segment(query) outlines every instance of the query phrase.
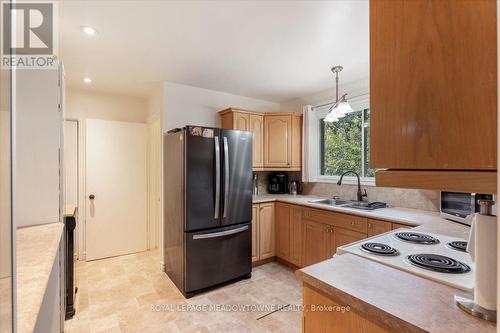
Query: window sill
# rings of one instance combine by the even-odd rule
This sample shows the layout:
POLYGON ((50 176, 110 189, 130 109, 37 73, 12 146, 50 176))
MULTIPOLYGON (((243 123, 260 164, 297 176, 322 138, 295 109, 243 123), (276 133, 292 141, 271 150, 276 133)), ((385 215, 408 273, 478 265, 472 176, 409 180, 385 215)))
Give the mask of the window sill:
MULTIPOLYGON (((340 178, 340 176, 329 176, 319 175, 321 176, 317 176, 316 182, 329 183, 337 183, 340 178)), ((374 177, 363 177, 359 179, 362 186, 376 186, 374 177)), ((345 176, 342 181, 342 184, 351 185, 357 185, 357 178, 355 177, 349 177, 345 176)))

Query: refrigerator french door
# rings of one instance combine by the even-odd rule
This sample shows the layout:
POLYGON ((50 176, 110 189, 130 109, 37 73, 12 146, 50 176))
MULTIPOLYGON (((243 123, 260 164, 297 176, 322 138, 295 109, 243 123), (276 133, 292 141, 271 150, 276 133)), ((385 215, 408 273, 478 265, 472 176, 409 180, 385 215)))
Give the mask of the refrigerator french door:
POLYGON ((185 228, 187 232, 231 225, 248 222, 252 220, 251 200, 252 196, 252 132, 193 126, 187 126, 186 137, 186 223, 185 228))
POLYGON ((187 126, 178 132, 167 135, 164 142, 165 216, 165 257, 167 274, 187 298, 196 292, 241 277, 249 277, 251 273, 252 167, 252 133, 248 132, 196 126, 187 126), (182 253, 183 259, 178 258, 182 253))

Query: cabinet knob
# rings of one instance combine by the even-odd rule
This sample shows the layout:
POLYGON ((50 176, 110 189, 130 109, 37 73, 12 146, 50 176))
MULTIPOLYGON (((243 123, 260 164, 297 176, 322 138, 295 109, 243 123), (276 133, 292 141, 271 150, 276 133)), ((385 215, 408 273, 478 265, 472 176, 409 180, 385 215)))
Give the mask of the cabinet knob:
POLYGON ((370 223, 368 223, 368 227, 371 228, 372 228, 372 224, 370 223))
POLYGON ((351 226, 354 226, 355 224, 356 223, 352 221, 350 222, 351 226))

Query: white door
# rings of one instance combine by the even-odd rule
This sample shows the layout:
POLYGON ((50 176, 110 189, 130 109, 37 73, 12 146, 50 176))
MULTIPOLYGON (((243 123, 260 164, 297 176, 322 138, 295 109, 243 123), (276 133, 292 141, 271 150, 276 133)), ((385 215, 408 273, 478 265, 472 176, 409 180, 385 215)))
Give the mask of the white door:
POLYGON ((146 204, 147 198, 146 165, 147 133, 146 124, 91 119, 87 119, 86 125, 86 244, 87 260, 91 260, 137 252, 146 250, 147 242, 147 215, 146 204))

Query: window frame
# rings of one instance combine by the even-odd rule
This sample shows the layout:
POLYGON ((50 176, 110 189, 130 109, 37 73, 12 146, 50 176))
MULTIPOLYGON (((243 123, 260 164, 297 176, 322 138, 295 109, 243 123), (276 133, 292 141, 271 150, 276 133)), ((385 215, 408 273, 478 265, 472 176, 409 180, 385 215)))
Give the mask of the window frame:
MULTIPOLYGON (((337 183, 340 178, 340 175, 331 176, 323 174, 324 170, 324 140, 321 139, 324 137, 324 127, 321 123, 326 115, 327 113, 319 111, 316 115, 319 127, 319 147, 318 151, 319 155, 318 157, 319 167, 316 177, 316 182, 331 183, 337 183)), ((364 129, 365 119, 365 112, 369 109, 368 98, 354 104, 352 108, 360 110, 354 112, 362 112, 362 123, 361 136, 362 134, 361 142, 362 146, 361 167, 363 171, 365 160, 365 133, 364 129)), ((365 177, 360 175, 360 184, 366 186, 376 186, 375 181, 375 177, 365 177)), ((353 185, 357 185, 357 177, 353 176, 346 176, 343 179, 343 184, 353 185)))

